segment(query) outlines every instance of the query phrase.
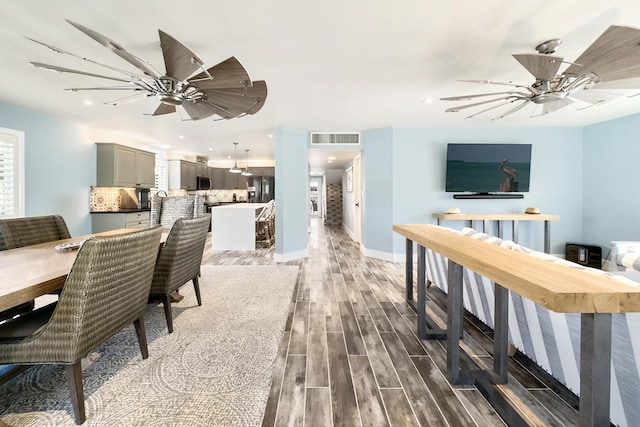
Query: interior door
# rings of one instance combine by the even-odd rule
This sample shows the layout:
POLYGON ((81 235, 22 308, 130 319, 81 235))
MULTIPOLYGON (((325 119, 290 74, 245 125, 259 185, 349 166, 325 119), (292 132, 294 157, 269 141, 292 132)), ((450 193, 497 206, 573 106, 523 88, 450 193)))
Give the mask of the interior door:
POLYGON ((361 156, 359 155, 354 158, 353 165, 353 173, 352 180, 353 178, 354 208, 354 231, 355 241, 358 243, 362 243, 361 237, 362 219, 362 211, 361 188, 361 156))
POLYGON ((322 179, 318 177, 311 177, 309 181, 309 191, 310 203, 309 208, 311 217, 322 217, 322 179))

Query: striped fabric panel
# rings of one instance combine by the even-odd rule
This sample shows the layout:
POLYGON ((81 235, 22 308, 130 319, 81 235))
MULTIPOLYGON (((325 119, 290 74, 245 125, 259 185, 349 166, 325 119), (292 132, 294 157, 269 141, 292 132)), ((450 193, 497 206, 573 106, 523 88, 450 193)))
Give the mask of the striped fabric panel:
POLYGON ((628 270, 640 270, 640 253, 628 253, 623 255, 618 255, 616 258, 616 264, 623 266, 628 270))

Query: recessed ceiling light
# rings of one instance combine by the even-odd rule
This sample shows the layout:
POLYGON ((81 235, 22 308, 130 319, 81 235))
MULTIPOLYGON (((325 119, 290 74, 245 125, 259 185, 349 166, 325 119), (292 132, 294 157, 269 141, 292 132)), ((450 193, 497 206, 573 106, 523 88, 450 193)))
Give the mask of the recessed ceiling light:
POLYGON ((273 135, 272 134, 268 134, 268 138, 273 138, 273 135))
POLYGON ((172 147, 169 145, 163 145, 162 148, 164 149, 168 149, 172 147))
POLYGON ((184 136, 183 135, 179 135, 179 139, 184 139, 184 136))
POLYGON ((85 106, 89 106, 93 105, 93 102, 90 100, 84 100, 83 102, 85 106))
POLYGON ((208 148, 208 151, 213 151, 213 148, 208 148))
POLYGON ((431 98, 424 98, 423 101, 423 103, 428 104, 432 103, 433 101, 433 99, 431 98))
POLYGON ((337 158, 335 156, 331 156, 327 158, 330 160, 334 160, 337 158))

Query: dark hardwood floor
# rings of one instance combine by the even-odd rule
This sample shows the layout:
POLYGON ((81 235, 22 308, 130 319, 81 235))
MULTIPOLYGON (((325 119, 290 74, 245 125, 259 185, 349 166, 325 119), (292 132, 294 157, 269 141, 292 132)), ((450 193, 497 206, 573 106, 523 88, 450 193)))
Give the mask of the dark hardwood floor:
MULTIPOLYGON (((497 426, 506 425, 477 389, 471 386, 451 386, 446 379, 446 354, 443 341, 420 341, 416 336, 416 316, 404 301, 404 263, 393 263, 363 256, 358 247, 340 227, 324 227, 320 219, 312 219, 308 258, 287 263, 301 267, 283 339, 280 347, 262 426, 497 426)), ((577 397, 531 365, 518 353, 509 362, 509 383, 496 388, 531 425, 569 426, 577 424, 577 397)), ((491 367, 491 331, 468 314, 465 318, 465 336, 461 343, 465 366, 491 367)), ((259 249, 254 252, 212 252, 208 244, 203 264, 273 264, 274 249, 259 249)), ((445 294, 430 290, 429 315, 444 326, 445 294)))

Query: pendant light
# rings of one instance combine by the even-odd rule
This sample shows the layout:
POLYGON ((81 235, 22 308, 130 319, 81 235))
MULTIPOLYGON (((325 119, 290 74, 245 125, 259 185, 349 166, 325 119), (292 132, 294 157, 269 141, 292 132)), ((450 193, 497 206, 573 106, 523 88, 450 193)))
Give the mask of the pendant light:
POLYGON ((240 173, 243 171, 237 165, 237 148, 238 142, 234 142, 234 166, 228 170, 228 172, 233 173, 240 173))
POLYGON ((252 176, 253 174, 249 171, 248 170, 248 155, 249 149, 245 149, 246 154, 247 158, 246 166, 244 171, 242 173, 243 176, 252 176))

